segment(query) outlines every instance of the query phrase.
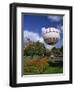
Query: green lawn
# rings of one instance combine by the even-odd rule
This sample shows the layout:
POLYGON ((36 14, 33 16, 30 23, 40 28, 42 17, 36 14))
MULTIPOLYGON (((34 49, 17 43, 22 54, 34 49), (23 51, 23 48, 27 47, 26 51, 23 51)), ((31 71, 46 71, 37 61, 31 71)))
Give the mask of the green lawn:
MULTIPOLYGON (((54 67, 49 67, 42 73, 39 74, 58 74, 63 73, 63 68, 61 67, 62 68, 54 67)), ((29 72, 25 72, 24 75, 35 75, 40 73, 29 72)))
POLYGON ((54 74, 59 73, 63 73, 63 68, 61 67, 50 67, 50 66, 42 73, 47 74, 54 74))

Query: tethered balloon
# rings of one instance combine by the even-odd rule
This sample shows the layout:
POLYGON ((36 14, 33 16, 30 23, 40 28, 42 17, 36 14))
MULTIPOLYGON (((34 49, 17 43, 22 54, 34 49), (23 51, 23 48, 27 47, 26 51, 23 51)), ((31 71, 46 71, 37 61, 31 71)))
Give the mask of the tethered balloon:
POLYGON ((46 44, 51 45, 55 45, 60 39, 60 30, 59 30, 56 28, 51 27, 47 28, 43 27, 45 28, 42 28, 42 35, 44 40, 46 44))

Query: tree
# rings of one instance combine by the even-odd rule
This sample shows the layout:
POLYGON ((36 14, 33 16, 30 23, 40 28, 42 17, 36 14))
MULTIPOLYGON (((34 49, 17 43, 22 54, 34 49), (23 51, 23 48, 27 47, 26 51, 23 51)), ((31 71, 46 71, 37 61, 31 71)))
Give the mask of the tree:
POLYGON ((35 50, 38 56, 39 55, 44 56, 46 51, 46 49, 44 45, 45 44, 39 43, 41 42, 36 42, 35 45, 35 50))
POLYGON ((46 49, 46 53, 45 54, 46 56, 50 56, 51 55, 51 51, 48 49, 46 49))
POLYGON ((24 49, 24 55, 27 56, 31 56, 35 55, 44 56, 46 52, 46 48, 43 46, 45 45, 39 42, 35 42, 35 43, 30 44, 25 48, 24 49))

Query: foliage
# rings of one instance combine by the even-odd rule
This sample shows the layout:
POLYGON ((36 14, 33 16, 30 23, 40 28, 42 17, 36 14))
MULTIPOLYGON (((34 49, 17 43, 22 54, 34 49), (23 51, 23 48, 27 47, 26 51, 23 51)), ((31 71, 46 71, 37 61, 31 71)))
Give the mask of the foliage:
POLYGON ((53 47, 51 51, 51 53, 55 56, 63 56, 63 46, 60 48, 53 47))
POLYGON ((36 74, 48 74, 52 73, 50 74, 55 73, 62 73, 63 71, 63 60, 62 62, 63 58, 62 60, 63 54, 63 45, 61 48, 57 48, 55 47, 50 50, 45 48, 44 44, 39 42, 35 42, 28 44, 24 49, 24 72, 25 76, 27 73, 27 75, 36 74), (57 61, 60 60, 60 62, 56 62, 57 59, 57 61), (50 57, 53 56, 53 58, 50 57))
POLYGON ((38 74, 42 73, 47 69, 49 65, 48 66, 48 62, 46 58, 42 58, 44 59, 36 60, 28 60, 24 61, 24 73, 29 73, 36 74, 34 73, 38 74))
POLYGON ((30 60, 32 59, 30 59, 24 60, 24 72, 25 76, 27 73, 27 75, 36 74, 47 74, 50 73, 48 74, 53 73, 62 73, 63 71, 63 62, 62 61, 58 62, 53 62, 48 60, 48 57, 41 57, 43 58, 35 59, 30 60))
POLYGON ((51 56, 52 53, 54 56, 58 56, 61 55, 62 57, 63 53, 63 46, 60 48, 53 47, 51 50, 50 52, 50 50, 45 48, 44 44, 39 42, 34 42, 36 43, 32 42, 34 43, 30 44, 25 48, 24 49, 24 56, 32 56, 32 57, 36 55, 43 56, 51 56))
POLYGON ((35 42, 37 43, 30 44, 25 48, 24 49, 24 55, 27 56, 31 56, 38 55, 43 56, 45 54, 46 50, 44 46, 45 45, 39 42, 35 42))

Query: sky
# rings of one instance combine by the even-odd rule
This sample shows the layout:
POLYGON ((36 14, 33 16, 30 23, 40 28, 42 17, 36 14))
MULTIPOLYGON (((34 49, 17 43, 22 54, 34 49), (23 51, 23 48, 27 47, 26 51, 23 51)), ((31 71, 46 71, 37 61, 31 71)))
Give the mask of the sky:
POLYGON ((60 37, 61 35, 61 38, 58 43, 54 45, 56 48, 60 48, 63 44, 63 16, 55 15, 34 15, 36 14, 32 15, 34 14, 30 15, 26 15, 24 14, 22 18, 22 24, 24 36, 24 42, 26 38, 28 38, 33 41, 35 41, 33 42, 39 41, 43 43, 44 43, 44 44, 46 48, 50 48, 51 46, 46 44, 43 39, 42 34, 42 28, 45 27, 45 28, 52 27, 59 29, 61 32, 60 37))

